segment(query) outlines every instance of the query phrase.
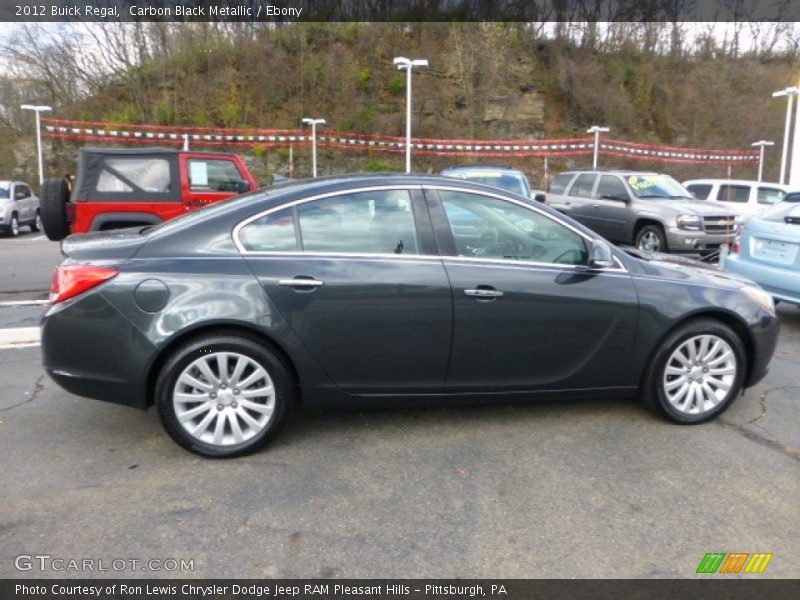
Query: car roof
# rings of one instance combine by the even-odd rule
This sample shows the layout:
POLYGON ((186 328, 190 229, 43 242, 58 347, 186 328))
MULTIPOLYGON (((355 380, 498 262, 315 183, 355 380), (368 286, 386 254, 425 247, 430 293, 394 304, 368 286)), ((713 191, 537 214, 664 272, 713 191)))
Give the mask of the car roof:
POLYGON ((500 171, 508 173, 520 174, 524 174, 521 170, 508 166, 477 165, 472 166, 465 166, 449 167, 441 171, 442 176, 443 175, 456 172, 461 173, 487 171, 500 171))
POLYGON ((580 174, 597 174, 636 175, 669 175, 667 174, 654 171, 627 169, 604 169, 600 168, 596 169, 588 168, 590 169, 572 169, 559 173, 559 175, 580 174))
POLYGON ((165 155, 192 154, 208 154, 234 156, 236 154, 216 151, 190 150, 184 150, 175 148, 163 147, 123 148, 85 147, 80 149, 81 154, 125 155, 157 155, 161 156, 165 155))
POLYGON ((793 189, 788 185, 782 184, 775 182, 738 179, 716 178, 698 178, 683 181, 684 184, 694 184, 698 183, 703 184, 731 184, 752 185, 771 186, 786 190, 793 189))

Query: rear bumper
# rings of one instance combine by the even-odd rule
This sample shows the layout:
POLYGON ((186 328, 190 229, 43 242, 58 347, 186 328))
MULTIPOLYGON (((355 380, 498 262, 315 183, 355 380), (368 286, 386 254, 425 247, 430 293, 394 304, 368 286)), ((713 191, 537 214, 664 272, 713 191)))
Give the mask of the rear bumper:
POLYGON ((775 298, 783 301, 800 305, 800 272, 791 270, 787 268, 776 267, 744 258, 738 254, 730 254, 725 261, 725 270, 745 277, 757 283, 775 298))
POLYGON ((43 318, 41 325, 41 342, 44 369, 57 384, 68 392, 82 396, 143 409, 147 408, 146 387, 146 375, 149 362, 156 348, 126 319, 99 294, 91 293, 50 308, 43 318))

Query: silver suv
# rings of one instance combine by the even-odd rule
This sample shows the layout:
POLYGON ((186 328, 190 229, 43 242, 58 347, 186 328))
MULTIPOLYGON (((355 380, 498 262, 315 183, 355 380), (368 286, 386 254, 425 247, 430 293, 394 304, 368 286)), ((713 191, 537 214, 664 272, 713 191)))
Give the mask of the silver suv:
POLYGON ((19 234, 20 226, 28 225, 32 232, 40 231, 41 227, 40 208, 40 200, 32 191, 29 185, 19 181, 0 181, 0 229, 7 235, 15 237, 19 234))
POLYGON ((622 170, 600 171, 594 170, 576 171, 561 173, 553 182, 547 195, 547 203, 556 209, 574 218, 612 242, 635 246, 642 250, 652 252, 690 252, 709 253, 718 249, 722 243, 732 243, 738 226, 736 214, 721 203, 697 199, 672 177, 663 174, 622 170))

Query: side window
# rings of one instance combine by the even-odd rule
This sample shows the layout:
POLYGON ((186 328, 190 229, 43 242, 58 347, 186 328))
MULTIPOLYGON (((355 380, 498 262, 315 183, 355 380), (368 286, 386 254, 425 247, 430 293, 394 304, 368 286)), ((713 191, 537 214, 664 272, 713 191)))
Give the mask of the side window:
POLYGON ((786 194, 784 191, 776 188, 758 187, 757 192, 757 200, 758 204, 763 204, 770 205, 781 201, 785 198, 786 194))
POLYGON ((28 198, 31 196, 31 192, 29 188, 25 185, 20 184, 15 187, 15 199, 19 200, 28 198))
POLYGON ((297 251, 298 247, 293 212, 291 207, 264 216, 246 225, 239 233, 239 241, 246 250, 266 252, 297 251))
POLYGON ((298 214, 303 250, 307 252, 325 252, 379 254, 419 254, 419 249, 410 194, 407 190, 376 190, 335 196, 298 205, 298 214))
POLYGON ((582 174, 577 177, 570 190, 569 195, 575 197, 592 198, 592 190, 597 176, 594 174, 582 174))
POLYGON ((685 187, 697 198, 704 200, 708 198, 712 188, 712 184, 691 184, 685 187))
POLYGON ((600 179, 597 190, 597 197, 602 198, 618 200, 627 199, 629 198, 629 194, 625 185, 619 177, 608 175, 603 175, 600 179))
POLYGON ((554 194, 563 194, 567 186, 574 176, 574 174, 560 174, 555 178, 551 184, 549 189, 549 193, 554 194))
POLYGON ((750 191, 750 187, 748 186, 724 184, 719 187, 716 200, 726 202, 746 203, 749 201, 750 191))
POLYGON ((151 158, 135 157, 129 158, 120 157, 106 159, 97 181, 96 192, 133 192, 135 187, 144 192, 153 193, 169 193, 171 183, 169 161, 163 158, 151 158))
POLYGON ((584 238, 551 218, 536 211, 504 200, 470 193, 440 191, 439 194, 454 238, 457 254, 466 257, 523 260, 546 263, 575 265, 587 263, 588 254, 584 238))
POLYGON ((195 191, 238 192, 239 184, 244 179, 233 161, 229 160, 201 159, 190 159, 188 162, 190 190, 195 191))

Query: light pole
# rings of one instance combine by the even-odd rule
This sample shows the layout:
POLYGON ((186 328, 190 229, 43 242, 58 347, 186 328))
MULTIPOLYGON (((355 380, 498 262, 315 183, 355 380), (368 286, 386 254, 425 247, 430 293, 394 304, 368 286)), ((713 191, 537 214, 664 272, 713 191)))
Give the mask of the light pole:
POLYGON ((412 60, 404 57, 395 57, 393 62, 397 66, 398 70, 406 70, 407 74, 406 95, 406 172, 411 173, 411 126, 412 104, 412 67, 427 67, 429 64, 427 59, 416 59, 412 60))
POLYGON ((312 174, 315 179, 317 176, 317 159, 316 136, 316 129, 317 125, 322 125, 326 124, 326 120, 321 118, 302 118, 303 123, 311 125, 312 131, 312 174))
POLYGON ((593 164, 593 168, 596 169, 598 165, 599 143, 599 139, 600 133, 606 133, 610 131, 610 128, 601 126, 595 126, 590 127, 587 131, 587 133, 594 133, 594 143, 593 164))
POLYGON ((788 151, 790 130, 792 105, 794 96, 800 93, 800 88, 794 87, 788 87, 784 89, 772 93, 772 97, 788 97, 782 152, 781 162, 779 183, 784 184, 785 182, 786 167, 788 151))
POLYGON ((41 138, 40 113, 46 111, 51 111, 52 107, 44 105, 35 105, 23 104, 20 108, 24 110, 31 110, 35 112, 36 116, 37 151, 38 155, 38 164, 39 180, 40 186, 43 185, 43 160, 41 138))
POLYGON ((759 147, 760 149, 759 161, 758 174, 758 182, 762 181, 763 170, 763 166, 766 146, 774 146, 774 141, 761 140, 750 144, 754 147, 759 147))

